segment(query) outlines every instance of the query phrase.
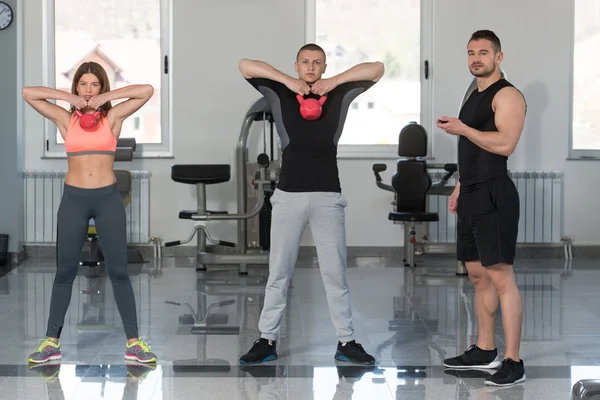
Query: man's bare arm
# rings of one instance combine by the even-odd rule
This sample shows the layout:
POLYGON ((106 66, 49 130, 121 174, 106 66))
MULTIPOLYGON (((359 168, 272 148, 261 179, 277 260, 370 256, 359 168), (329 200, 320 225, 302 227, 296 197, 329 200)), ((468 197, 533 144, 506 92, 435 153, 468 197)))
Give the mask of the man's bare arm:
POLYGON ((370 81, 377 82, 383 76, 385 71, 384 64, 380 62, 367 62, 358 64, 347 70, 333 77, 337 85, 339 85, 347 82, 364 81, 370 81))
POLYGON ((246 59, 240 59, 239 66, 240 73, 247 79, 254 78, 264 78, 279 82, 285 85, 289 80, 293 78, 285 74, 263 61, 246 59))

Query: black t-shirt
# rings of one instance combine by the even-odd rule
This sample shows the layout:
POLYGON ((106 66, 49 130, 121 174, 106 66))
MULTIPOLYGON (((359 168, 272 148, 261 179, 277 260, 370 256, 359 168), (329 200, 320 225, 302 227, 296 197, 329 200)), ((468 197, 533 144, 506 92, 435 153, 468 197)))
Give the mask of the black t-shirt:
MULTIPOLYGON (((469 192, 496 179, 507 176, 507 163, 508 157, 492 153, 482 148, 465 137, 460 135, 458 147, 459 175, 461 192, 469 192)), ((459 118, 463 123, 472 128, 484 132, 491 132, 498 131, 495 122, 495 114, 492 107, 493 100, 498 91, 505 87, 515 87, 503 77, 481 92, 476 90, 470 95, 460 111, 459 118)))
MULTIPOLYGON (((246 80, 264 96, 271 108, 283 151, 278 189, 290 192, 341 192, 337 162, 337 145, 341 136, 350 103, 359 95, 374 85, 374 81, 360 81, 341 84, 326 95, 327 99, 322 107, 323 111, 318 120, 305 120, 300 113, 300 106, 295 93, 279 82, 262 78, 252 78, 246 80)), ((320 98, 312 93, 304 97, 320 98)))

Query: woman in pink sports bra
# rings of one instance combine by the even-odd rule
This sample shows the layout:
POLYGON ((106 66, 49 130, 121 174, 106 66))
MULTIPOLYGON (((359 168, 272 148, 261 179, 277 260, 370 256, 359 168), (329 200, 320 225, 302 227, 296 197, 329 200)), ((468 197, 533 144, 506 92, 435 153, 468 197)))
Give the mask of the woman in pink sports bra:
POLYGON ((93 217, 103 251, 117 306, 123 323, 127 341, 125 352, 125 359, 148 363, 156 362, 156 357, 145 342, 139 339, 134 295, 127 269, 126 223, 125 210, 117 188, 113 167, 116 144, 121 132, 123 121, 142 107, 152 96, 154 91, 152 85, 133 85, 111 91, 108 77, 103 67, 94 62, 86 62, 79 67, 73 79, 71 93, 45 87, 25 87, 22 92, 25 100, 39 113, 56 124, 65 144, 68 157, 68 170, 57 218, 57 270, 53 286, 46 338, 35 352, 29 356, 29 363, 41 363, 62 358, 59 340, 71 296, 73 282, 78 272, 80 256, 88 228, 88 220, 93 217), (99 110, 95 126, 85 129, 80 126, 81 114, 93 114, 99 110), (72 105, 70 111, 47 101, 51 99, 66 101, 72 105), (119 99, 128 99, 113 107, 111 102, 119 99))

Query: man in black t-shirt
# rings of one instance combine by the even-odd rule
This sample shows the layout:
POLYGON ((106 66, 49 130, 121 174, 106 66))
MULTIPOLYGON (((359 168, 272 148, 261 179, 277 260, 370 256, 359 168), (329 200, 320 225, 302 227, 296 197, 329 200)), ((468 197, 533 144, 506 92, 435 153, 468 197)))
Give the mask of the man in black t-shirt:
POLYGON ((475 287, 476 307, 478 319, 478 341, 463 354, 444 360, 444 365, 456 369, 481 368, 500 368, 497 372, 485 380, 485 384, 495 386, 509 386, 525 381, 524 364, 519 355, 522 323, 522 300, 513 271, 520 215, 519 194, 507 171, 507 160, 516 148, 525 123, 526 105, 523 95, 512 84, 502 77, 500 66, 503 56, 499 39, 492 31, 485 30, 474 32, 468 44, 468 58, 470 71, 476 78, 478 88, 469 97, 461 109, 459 118, 441 117, 436 125, 448 133, 459 136, 459 180, 449 202, 450 211, 457 214, 457 257, 465 263, 469 276, 475 287), (495 346, 495 316, 499 299, 502 309, 502 317, 506 340, 506 355, 501 359, 495 346))
POLYGON ((264 62, 245 59, 240 60, 240 73, 267 99, 273 114, 283 153, 279 182, 271 200, 272 208, 270 265, 264 304, 259 323, 261 335, 249 352, 241 357, 240 364, 252 364, 277 359, 276 345, 281 321, 286 303, 288 287, 297 258, 300 241, 306 225, 310 225, 315 244, 331 317, 339 340, 335 359, 363 364, 372 364, 376 361, 355 341, 350 300, 350 294, 346 278, 345 199, 341 192, 337 162, 337 145, 342 133, 350 102, 377 82, 385 71, 381 62, 359 64, 336 76, 326 79, 321 78, 326 68, 326 55, 322 48, 314 44, 302 46, 297 55, 295 65, 299 78, 290 77, 264 62), (326 97, 320 117, 315 120, 308 120, 301 115, 298 94, 306 99, 326 97))

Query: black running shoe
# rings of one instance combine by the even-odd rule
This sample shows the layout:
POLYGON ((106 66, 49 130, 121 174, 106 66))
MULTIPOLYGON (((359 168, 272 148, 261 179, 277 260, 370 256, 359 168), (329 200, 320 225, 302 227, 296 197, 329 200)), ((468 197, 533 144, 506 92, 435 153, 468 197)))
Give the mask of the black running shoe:
POLYGON ((469 369, 473 368, 494 369, 499 367, 501 363, 498 357, 497 349, 491 350, 482 350, 475 345, 471 345, 463 354, 453 358, 445 359, 443 363, 446 367, 460 369, 469 369))
POLYGON ((525 381, 526 377, 524 369, 524 364, 522 360, 518 362, 517 362, 509 358, 503 360, 501 366, 495 374, 485 380, 485 384, 491 386, 505 387, 514 385, 525 381))
POLYGON ((334 357, 336 360, 353 363, 367 365, 371 365, 375 363, 375 358, 368 354, 361 345, 357 343, 353 340, 354 341, 348 342, 344 345, 340 342, 338 342, 337 352, 334 357))
POLYGON ((269 345, 269 340, 261 338, 254 342, 254 344, 250 351, 244 355, 240 359, 240 364, 255 364, 270 361, 276 360, 278 357, 276 351, 276 342, 274 341, 269 345))

